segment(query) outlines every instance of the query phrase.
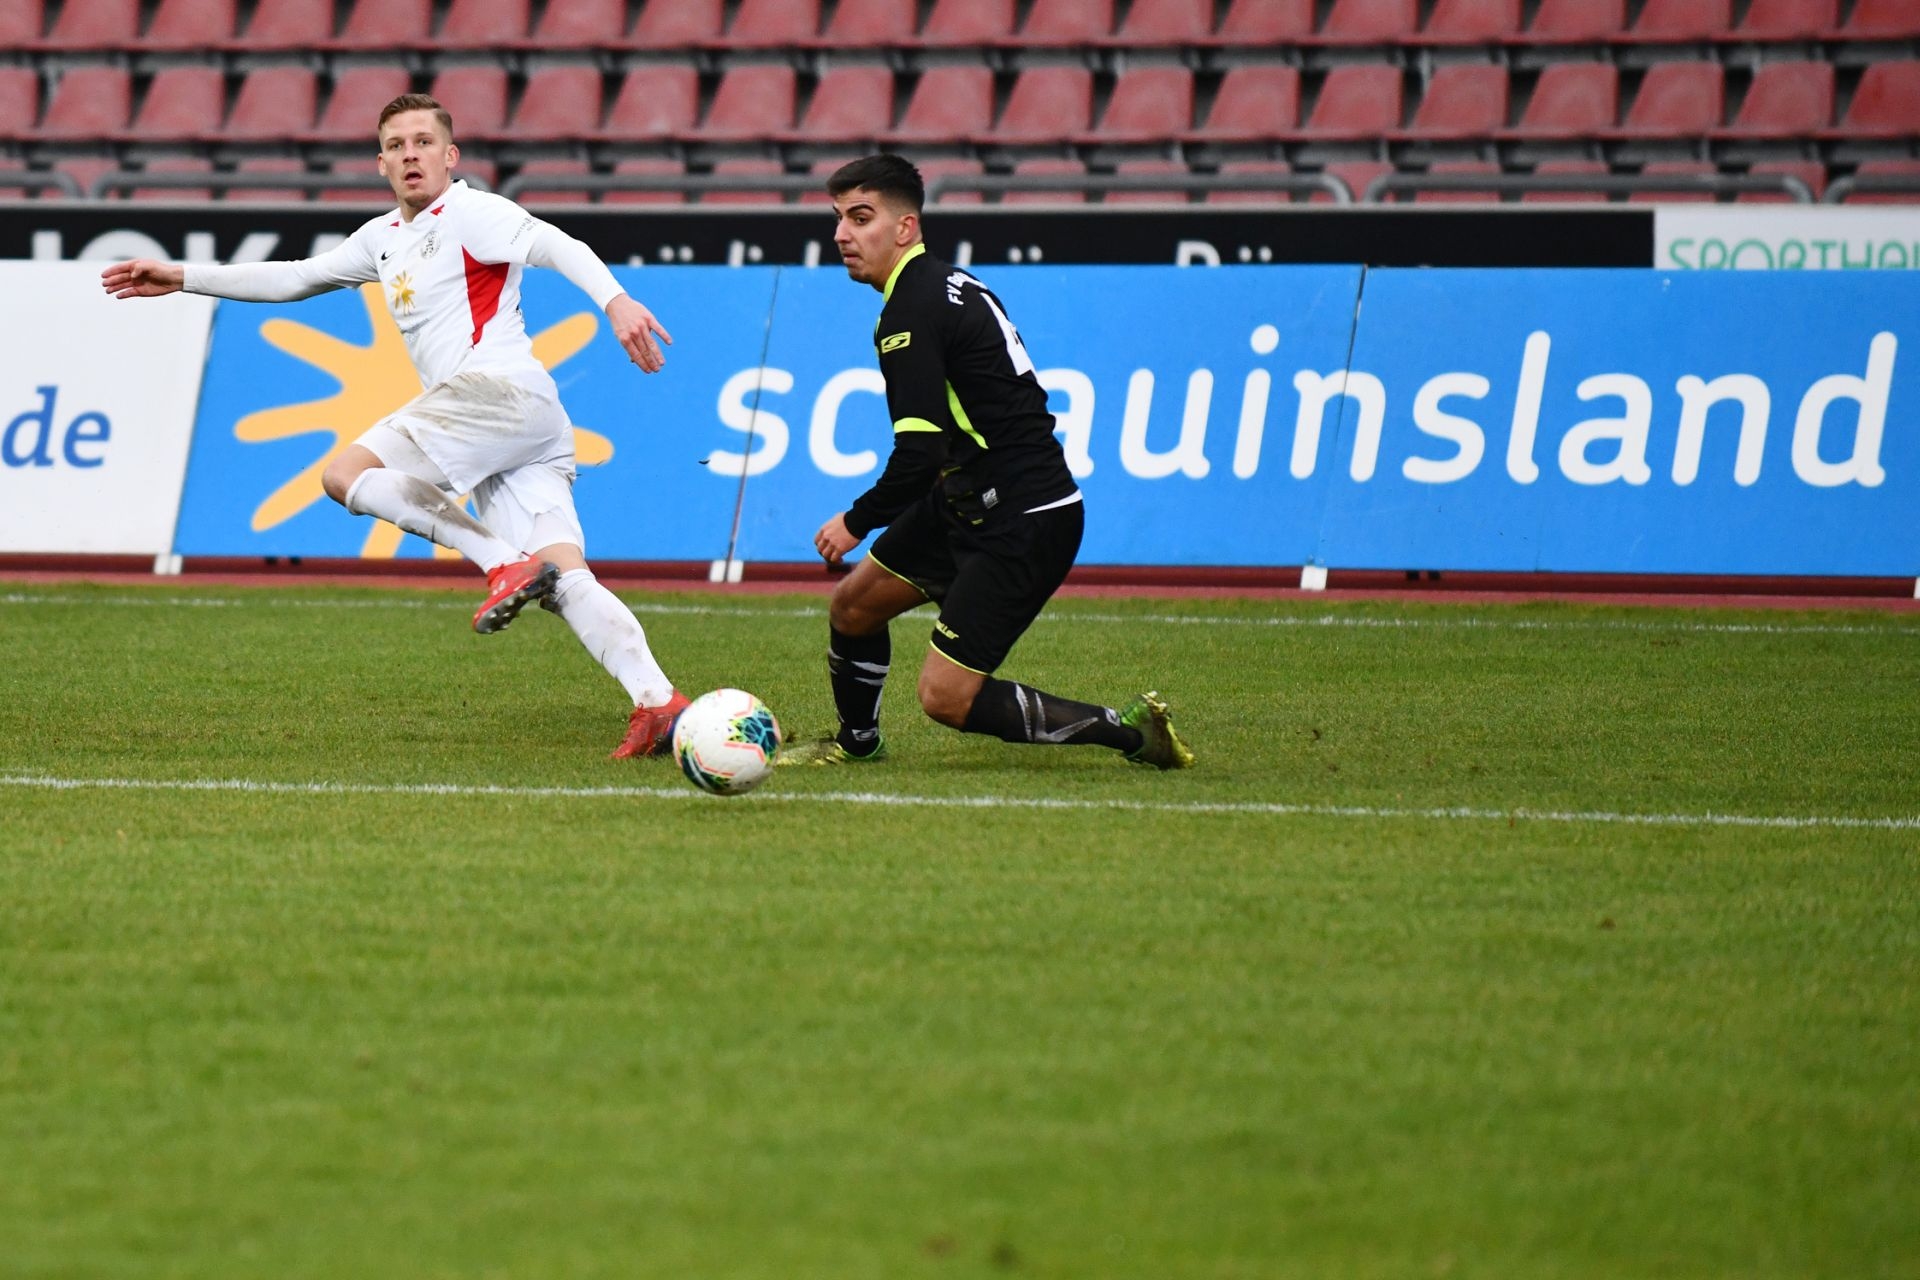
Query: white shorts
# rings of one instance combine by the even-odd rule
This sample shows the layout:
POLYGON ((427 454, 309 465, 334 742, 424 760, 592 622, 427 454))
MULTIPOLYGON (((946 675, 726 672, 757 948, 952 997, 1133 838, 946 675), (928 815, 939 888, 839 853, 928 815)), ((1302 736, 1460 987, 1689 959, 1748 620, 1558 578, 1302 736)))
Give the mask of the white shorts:
POLYGON ((453 496, 471 493, 478 519, 502 539, 527 553, 560 542, 586 548, 571 493, 576 473, 572 426, 559 402, 499 377, 469 372, 436 384, 365 432, 356 442, 372 451, 385 465, 428 481, 453 496))

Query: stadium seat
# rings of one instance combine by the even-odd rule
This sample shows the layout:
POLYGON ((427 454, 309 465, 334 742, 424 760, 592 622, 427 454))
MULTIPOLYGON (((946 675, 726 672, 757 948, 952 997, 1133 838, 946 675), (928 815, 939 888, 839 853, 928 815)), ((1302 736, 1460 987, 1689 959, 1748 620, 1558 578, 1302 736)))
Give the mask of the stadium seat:
POLYGON ((915 0, 839 0, 820 43, 829 49, 909 45, 914 41, 917 13, 915 0))
POLYGON ((138 42, 139 0, 67 0, 60 9, 51 30, 39 42, 42 48, 59 51, 136 47, 138 42))
POLYGON ((317 106, 317 82, 315 72, 304 66, 282 65, 261 68, 248 72, 235 96, 223 133, 226 140, 237 141, 271 139, 302 135, 312 126, 317 106))
POLYGON ((1231 68, 1222 79, 1204 123, 1183 136, 1189 141, 1216 142, 1269 140, 1293 134, 1298 125, 1301 93, 1299 71, 1293 67, 1277 65, 1244 65, 1231 68))
MULTIPOLYGON (((45 13, 42 0, 12 0, 8 4, 0 5, 0 48, 23 48, 37 44, 43 34, 45 13)), ((24 169, 24 165, 15 165, 14 170, 24 169)))
MULTIPOLYGON (((1394 166, 1388 162, 1369 160, 1330 162, 1320 172, 1345 184, 1352 194, 1355 203, 1362 201, 1370 184, 1379 177, 1394 172, 1394 166)), ((1332 203, 1333 197, 1320 191, 1309 195, 1309 203, 1332 203)))
MULTIPOLYGON (((680 160, 661 158, 631 158, 616 162, 612 171, 615 175, 627 174, 660 177, 684 177, 685 167, 680 160)), ((604 192, 601 197, 601 204, 630 205, 682 205, 687 201, 683 190, 604 192)))
MULTIPOLYGON (((1267 189, 1229 190, 1216 189, 1205 193, 1205 202, 1209 204, 1243 204, 1248 203, 1268 205, 1291 203, 1291 193, 1277 184, 1267 189)), ((1286 161, 1263 160, 1225 162, 1220 166, 1218 172, 1223 175, 1241 175, 1249 177, 1292 175, 1292 167, 1286 161)))
POLYGON ((796 45, 813 42, 820 32, 820 0, 742 0, 722 44, 730 48, 767 48, 796 45))
POLYGON ((1758 69, 1734 120, 1721 133, 1734 136, 1773 137, 1796 137, 1812 135, 1832 124, 1835 96, 1835 69, 1829 61, 1764 62, 1758 69))
MULTIPOLYGON (((227 189, 224 200, 237 203, 259 203, 302 202, 308 199, 308 192, 298 187, 276 188, 236 188, 227 189)), ((306 170, 302 161, 289 157, 252 157, 243 159, 235 166, 235 172, 242 174, 278 173, 303 174, 306 170)))
POLYGON ((224 76, 218 68, 205 66, 177 66, 163 68, 154 75, 128 134, 141 141, 210 139, 220 132, 225 106, 224 76))
POLYGON ((648 49, 683 48, 720 41, 723 27, 723 0, 647 0, 626 42, 630 46, 648 49))
POLYGON ((1011 39, 1016 14, 1014 0, 937 0, 918 37, 920 44, 942 46, 984 45, 1011 39))
POLYGON ((39 117, 40 87, 38 72, 30 67, 0 66, 0 140, 32 138, 39 117))
POLYGON ((1636 40, 1650 42, 1678 42, 1707 40, 1725 36, 1732 26, 1732 0, 1648 0, 1627 35, 1636 40))
POLYGON ((389 52, 397 48, 419 47, 428 44, 432 11, 431 0, 354 0, 352 10, 337 37, 324 43, 330 47, 346 51, 389 52))
MULTIPOLYGON (((1920 183, 1920 160, 1908 159, 1889 159, 1863 162, 1856 167, 1855 176, 1867 176, 1876 174, 1909 176, 1920 183)), ((1850 191, 1843 200, 1844 204, 1920 203, 1920 189, 1901 191, 1850 191)))
POLYGON ((453 117, 455 137, 461 141, 499 137, 504 132, 507 120, 508 88, 506 71, 498 63, 449 65, 435 77, 429 92, 453 117))
MULTIPOLYGON (((1004 204, 1079 204, 1087 202, 1083 184, 1073 182, 1063 183, 1059 190, 1043 190, 1003 193, 1000 202, 1004 204)), ((1053 157, 1044 157, 1018 161, 1014 167, 1015 175, 1036 175, 1085 177, 1086 166, 1077 159, 1053 157)))
POLYGON ((1622 137, 1682 137, 1702 135, 1721 126, 1724 119, 1724 81, 1722 67, 1716 62, 1670 61, 1650 65, 1620 127, 1622 137))
POLYGON ((1314 0, 1233 0, 1215 35, 1215 43, 1233 46, 1258 47, 1305 39, 1312 35, 1314 24, 1314 0))
POLYGON ((316 196, 320 202, 391 208, 395 205, 391 192, 381 180, 377 171, 370 161, 356 158, 336 160, 325 171, 337 179, 339 185, 322 188, 316 196))
POLYGON ((1507 133, 1522 138, 1570 138, 1594 136, 1615 126, 1618 112, 1618 75, 1611 64, 1555 63, 1544 68, 1518 123, 1507 133))
POLYGON ((782 64, 737 65, 723 76, 699 132, 709 140, 753 140, 793 127, 796 92, 796 75, 792 67, 782 64))
POLYGON ((1088 137, 1090 141, 1118 143, 1163 140, 1179 135, 1191 128, 1194 102, 1193 74, 1184 67, 1148 66, 1124 72, 1118 79, 1096 131, 1088 137))
POLYGON ((124 135, 130 117, 132 93, 130 74, 119 66, 75 66, 60 75, 49 99, 38 130, 40 136, 51 139, 110 138, 124 135))
POLYGON ((245 27, 234 39, 233 47, 243 51, 270 51, 315 48, 333 35, 334 8, 333 0, 261 0, 245 27))
POLYGON ((899 122, 889 136, 896 141, 925 143, 954 142, 988 135, 991 129, 994 98, 993 72, 983 64, 934 66, 922 75, 899 122))
POLYGON ((530 40, 531 46, 542 49, 612 48, 622 44, 625 36, 626 10, 624 0, 567 0, 567 3, 548 3, 538 20, 530 40))
POLYGON ((683 62, 638 64, 628 72, 610 108, 599 136, 610 141, 640 142, 689 137, 696 131, 699 107, 698 73, 694 66, 683 62))
MULTIPOLYGON (((557 175, 567 177, 586 176, 591 169, 585 160, 553 158, 529 160, 519 168, 516 177, 551 177, 557 175)), ((525 206, 586 204, 591 201, 591 193, 583 189, 549 188, 541 187, 521 190, 515 199, 525 206)))
POLYGON ((185 50, 224 45, 231 40, 236 26, 236 0, 162 0, 151 22, 138 43, 143 50, 166 51, 185 50))
POLYGON ((1018 34, 1017 42, 1023 46, 1067 46, 1104 42, 1112 34, 1114 26, 1114 0, 1034 0, 1034 4, 1018 34))
POLYGON ((1427 43, 1454 44, 1496 43, 1518 37, 1522 20, 1520 0, 1439 0, 1420 38, 1427 43))
MULTIPOLYGON (((1675 191, 1640 191, 1629 194, 1629 203, 1715 203, 1716 197, 1712 192, 1675 191)), ((1645 164, 1641 172, 1646 175, 1715 175, 1719 172, 1713 163, 1695 161, 1662 161, 1645 164)))
MULTIPOLYGON (((971 158, 950 157, 932 159, 918 163, 917 166, 928 189, 930 200, 936 183, 941 178, 964 175, 969 176, 983 174, 984 168, 980 161, 971 158)), ((983 192, 974 190, 948 193, 938 196, 938 203, 943 206, 964 204, 978 205, 984 202, 983 192)))
POLYGON ((1134 0, 1113 41, 1122 45, 1161 46, 1203 43, 1213 37, 1213 0, 1134 0))
MULTIPOLYGON (((107 156, 77 156, 60 158, 51 166, 54 171, 65 174, 77 184, 84 195, 90 197, 94 182, 103 176, 120 171, 118 162, 107 156)), ((42 198, 66 198, 62 194, 52 190, 42 192, 42 198)))
POLYGON ((1401 127, 1403 94, 1402 73, 1398 67, 1378 64, 1339 65, 1329 71, 1301 132, 1304 136, 1315 139, 1378 138, 1401 127))
POLYGON ((603 95, 601 73, 594 67, 577 65, 548 66, 530 75, 519 103, 503 136, 516 141, 571 141, 596 133, 600 125, 603 95))
POLYGON ((1620 34, 1625 24, 1625 0, 1543 0, 1526 35, 1531 41, 1565 43, 1610 40, 1620 34))
POLYGON ((453 0, 433 41, 442 49, 488 49, 524 43, 527 39, 530 19, 530 0, 453 0))
POLYGON ((411 77, 404 68, 389 66, 356 66, 340 71, 333 78, 329 97, 312 129, 302 135, 305 139, 321 142, 362 142, 376 147, 378 114, 389 101, 411 90, 411 77))
MULTIPOLYGON (((1827 182, 1826 166, 1818 161, 1773 161, 1757 163, 1750 167, 1749 174, 1756 176, 1776 174, 1798 178, 1809 186, 1815 199, 1819 200, 1824 194, 1827 182)), ((1794 197, 1784 192, 1743 192, 1736 195, 1736 203, 1797 203, 1794 197)))
POLYGON ((1039 66, 1020 73, 993 135, 994 141, 1027 143, 1056 142, 1086 133, 1091 123, 1092 79, 1090 71, 1076 66, 1039 66))
POLYGON ((791 138, 809 142, 851 142, 886 137, 892 126, 894 95, 893 74, 883 65, 856 65, 831 68, 822 76, 791 138))
POLYGON ((1754 0, 1734 33, 1738 38, 1756 40, 1802 39, 1833 31, 1838 22, 1838 0, 1754 0))
POLYGON ((1489 135, 1505 127, 1508 118, 1509 88, 1506 68, 1497 65, 1454 63, 1437 67, 1407 131, 1410 137, 1426 139, 1474 138, 1489 135))
MULTIPOLYGON (((120 188, 111 194, 113 198, 144 200, 202 202, 212 200, 213 193, 210 187, 156 187, 120 188)), ((160 156, 145 164, 140 171, 145 173, 162 174, 194 173, 210 175, 213 171, 212 162, 206 156, 160 156)))
MULTIPOLYGON (((780 204, 785 199, 779 191, 761 191, 708 192, 702 195, 700 202, 704 205, 780 204)), ((779 161, 758 159, 733 159, 714 164, 713 171, 715 175, 756 175, 779 176, 785 171, 779 161)))
MULTIPOLYGON (((1136 191, 1107 191, 1102 198, 1102 203, 1113 205, 1138 204, 1184 204, 1189 202, 1189 195, 1183 187, 1174 185, 1163 189, 1136 191)), ((1190 172, 1185 164, 1175 160, 1159 159, 1138 159, 1124 161, 1116 166, 1116 175, 1169 174, 1185 177, 1190 172)))
POLYGON ((1318 36, 1323 42, 1350 44, 1388 44, 1405 40, 1417 33, 1418 21, 1415 0, 1336 0, 1318 36))
MULTIPOLYGON (((1533 174, 1541 176, 1572 175, 1605 175, 1611 172, 1605 161, 1578 159, 1544 161, 1534 167, 1533 174)), ((1525 204, 1546 203, 1590 203, 1605 202, 1608 196, 1601 191, 1524 191, 1519 199, 1525 204)))
POLYGON ((482 185, 488 190, 497 191, 499 187, 497 165, 490 160, 476 158, 463 154, 453 172, 453 179, 463 180, 478 186, 482 185))
POLYGON ((1844 116, 1838 136, 1848 138, 1877 138, 1910 137, 1920 133, 1920 59, 1874 63, 1865 68, 1844 116))
POLYGON ((1920 37, 1920 6, 1912 0, 1858 0, 1841 31, 1844 37, 1855 39, 1908 39, 1920 37))
MULTIPOLYGON (((1499 192, 1490 189, 1479 191, 1443 191, 1423 190, 1412 193, 1415 204, 1453 203, 1497 203, 1500 198, 1499 192)), ((1436 162, 1428 167, 1427 172, 1434 175, 1497 175, 1501 173, 1500 165, 1491 161, 1464 160, 1436 162)))

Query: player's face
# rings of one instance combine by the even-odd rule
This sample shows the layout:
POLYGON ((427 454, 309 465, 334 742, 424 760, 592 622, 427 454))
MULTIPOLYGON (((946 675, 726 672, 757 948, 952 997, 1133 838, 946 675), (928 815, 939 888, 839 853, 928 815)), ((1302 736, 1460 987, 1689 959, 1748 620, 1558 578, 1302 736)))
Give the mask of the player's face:
POLYGON ((882 290, 900 255, 918 240, 918 215, 912 211, 896 209, 878 194, 862 188, 843 193, 834 203, 836 222, 834 241, 851 278, 882 290))
POLYGON ((458 159, 458 149, 442 129, 435 113, 429 109, 401 112, 389 118, 379 131, 380 148, 379 167, 401 205, 414 214, 439 198, 448 188, 451 172, 458 159))

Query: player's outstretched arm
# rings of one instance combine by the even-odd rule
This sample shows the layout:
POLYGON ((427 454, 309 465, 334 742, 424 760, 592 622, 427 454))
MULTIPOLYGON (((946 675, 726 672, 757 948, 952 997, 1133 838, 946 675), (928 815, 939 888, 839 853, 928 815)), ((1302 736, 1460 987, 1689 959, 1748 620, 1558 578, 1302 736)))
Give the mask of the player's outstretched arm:
POLYGON ((672 338, 649 309, 623 292, 608 302, 605 309, 614 335, 629 355, 631 360, 646 373, 658 372, 664 365, 664 355, 659 343, 672 344, 672 338))
POLYGON ((164 296, 181 290, 184 282, 184 267, 180 264, 147 259, 136 259, 114 263, 101 273, 105 292, 116 298, 164 296))

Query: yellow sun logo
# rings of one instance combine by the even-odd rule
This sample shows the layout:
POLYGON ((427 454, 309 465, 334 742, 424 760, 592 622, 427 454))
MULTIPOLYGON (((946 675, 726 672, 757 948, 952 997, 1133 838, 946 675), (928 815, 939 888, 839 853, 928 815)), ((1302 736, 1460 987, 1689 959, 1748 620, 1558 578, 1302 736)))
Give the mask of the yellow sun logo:
POLYGON ((400 315, 411 315, 415 305, 415 295, 409 273, 400 273, 393 280, 392 309, 400 315))
MULTIPOLYGON (((340 391, 328 398, 251 413, 235 424, 235 438, 247 443, 267 443, 309 433, 330 433, 333 442, 318 458, 271 494, 254 513, 251 526, 257 533, 293 519, 324 498, 320 478, 328 463, 370 426, 419 394, 419 382, 398 329, 384 311, 381 286, 370 282, 358 290, 374 332, 370 345, 357 345, 293 320, 273 319, 262 323, 259 335, 272 346, 329 374, 340 383, 340 391)), ((532 336, 534 356, 550 371, 588 346, 599 325, 593 314, 578 313, 532 336)), ((613 445, 604 435, 575 427, 575 458, 582 467, 604 464, 614 455, 613 445)), ((405 534, 394 525, 376 521, 360 553, 364 558, 393 558, 405 534)), ((457 553, 436 547, 437 558, 457 558, 457 553)))

